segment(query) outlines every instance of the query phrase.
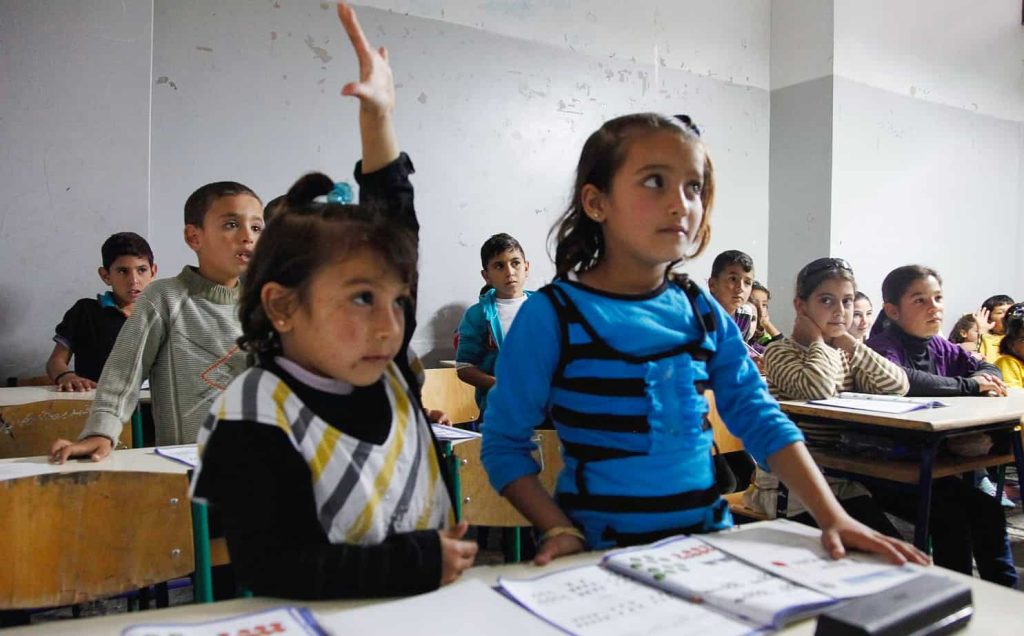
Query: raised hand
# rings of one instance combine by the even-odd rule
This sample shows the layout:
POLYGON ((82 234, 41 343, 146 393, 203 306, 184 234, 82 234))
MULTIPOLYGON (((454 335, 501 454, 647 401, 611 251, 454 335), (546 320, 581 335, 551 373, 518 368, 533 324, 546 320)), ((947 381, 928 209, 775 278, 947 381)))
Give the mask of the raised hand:
POLYGON ((995 323, 990 319, 990 311, 983 307, 973 314, 979 329, 979 336, 987 334, 995 327, 995 323))
POLYGON ((342 95, 357 97, 361 104, 361 109, 375 115, 387 115, 393 110, 395 102, 395 91, 392 71, 388 61, 388 52, 383 46, 375 50, 368 41, 352 8, 343 2, 339 2, 337 8, 339 19, 351 42, 359 63, 359 80, 345 84, 341 91, 342 95))

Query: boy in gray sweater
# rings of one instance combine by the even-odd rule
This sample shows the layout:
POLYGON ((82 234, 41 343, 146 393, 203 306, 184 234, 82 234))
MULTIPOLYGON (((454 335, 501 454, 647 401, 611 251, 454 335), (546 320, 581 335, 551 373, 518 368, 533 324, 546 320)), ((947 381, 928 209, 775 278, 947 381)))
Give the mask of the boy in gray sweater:
POLYGON ((150 378, 156 445, 193 443, 215 397, 246 367, 246 358, 235 343, 241 332, 237 311, 240 277, 245 270, 263 226, 262 204, 253 190, 236 182, 217 182, 202 186, 187 199, 184 212, 185 241, 198 257, 199 268, 187 266, 175 277, 152 282, 138 299, 131 317, 124 324, 101 374, 89 417, 77 443, 58 438, 51 447, 51 462, 62 463, 71 457, 88 457, 97 462, 109 454, 136 405, 143 378, 150 378))

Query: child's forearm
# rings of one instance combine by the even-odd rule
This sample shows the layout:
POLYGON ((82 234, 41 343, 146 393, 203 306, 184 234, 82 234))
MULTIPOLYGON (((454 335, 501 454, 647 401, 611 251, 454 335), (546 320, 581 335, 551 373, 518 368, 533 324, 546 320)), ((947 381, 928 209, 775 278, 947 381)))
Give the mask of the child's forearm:
POLYGON ((70 351, 58 343, 54 349, 47 361, 46 366, 46 372, 50 380, 55 382, 58 376, 69 371, 70 351))
POLYGON ((375 113, 361 107, 359 118, 362 147, 362 173, 367 174, 377 171, 398 158, 399 150, 391 113, 375 113))
POLYGON ((518 478, 504 488, 501 494, 542 533, 554 527, 563 527, 572 525, 570 520, 554 501, 544 488, 535 473, 518 478))
POLYGON ((831 526, 838 519, 846 515, 827 482, 802 442, 797 442, 788 445, 777 451, 767 459, 770 468, 805 506, 821 527, 831 526))
POLYGON ((477 388, 484 389, 489 389, 493 387, 495 383, 495 377, 482 371, 478 368, 474 366, 467 366, 458 369, 457 374, 460 380, 477 388))

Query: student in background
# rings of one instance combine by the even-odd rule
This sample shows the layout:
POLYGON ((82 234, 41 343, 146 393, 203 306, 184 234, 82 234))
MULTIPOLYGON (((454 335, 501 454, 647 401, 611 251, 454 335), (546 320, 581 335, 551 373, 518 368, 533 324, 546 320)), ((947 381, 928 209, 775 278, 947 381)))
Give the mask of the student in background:
POLYGON ((130 232, 112 234, 101 246, 102 265, 98 270, 99 278, 112 289, 94 299, 84 298, 76 302, 65 314, 53 338, 55 346, 46 364, 46 373, 60 391, 87 391, 94 388, 124 322, 131 315, 135 302, 157 273, 152 251, 147 241, 137 234, 130 232), (73 356, 75 369, 71 371, 70 364, 73 356))
POLYGON ((876 323, 866 344, 887 358, 903 366, 907 371, 910 382, 909 396, 1005 395, 1005 386, 997 368, 985 361, 976 359, 960 347, 937 335, 942 325, 944 305, 940 276, 933 269, 917 265, 908 265, 896 269, 889 273, 883 283, 884 313, 876 323))
POLYGON ((1008 387, 1017 388, 1024 388, 1024 303, 1018 303, 1009 308, 1002 319, 1004 326, 1004 336, 1000 343, 1000 354, 995 363, 1002 373, 1004 381, 1008 387))
MULTIPOLYGON (((1006 396, 1006 388, 998 369, 938 335, 942 325, 943 299, 940 275, 934 270, 917 264, 896 268, 887 275, 882 284, 884 315, 876 324, 867 345, 888 359, 904 367, 910 383, 908 395, 922 396, 979 395, 988 396, 1006 396)), ((968 574, 972 573, 972 556, 983 579, 1015 588, 1018 580, 1009 546, 1005 518, 1000 502, 957 476, 934 480, 930 527, 936 564, 968 574)), ((887 511, 910 520, 916 518, 916 502, 903 492, 883 486, 868 485, 873 497, 887 511)))
POLYGON ((757 326, 751 339, 751 344, 758 344, 765 347, 770 343, 782 338, 783 334, 771 321, 769 310, 771 295, 770 291, 762 284, 755 280, 752 285, 750 300, 757 310, 757 326))
MULTIPOLYGON (((754 266, 752 258, 744 252, 737 250, 728 250, 717 255, 713 262, 711 275, 708 281, 708 288, 712 295, 731 317, 738 326, 742 339, 746 342, 752 337, 756 324, 757 316, 756 309, 748 303, 754 282, 754 266)), ((758 364, 765 347, 758 344, 747 344, 748 353, 758 364)))
MULTIPOLYGON (((849 332, 855 305, 856 284, 852 268, 844 259, 826 257, 812 261, 797 274, 796 295, 793 301, 796 315, 791 336, 767 346, 763 357, 769 391, 777 399, 815 400, 832 397, 843 391, 903 396, 908 390, 907 375, 901 367, 877 354, 849 332)), ((847 480, 828 478, 831 489, 850 515, 871 527, 890 536, 899 537, 899 533, 861 485, 847 480)), ((744 501, 754 509, 772 517, 776 515, 779 486, 778 478, 758 468, 755 474, 754 487, 744 494, 744 501)), ((804 429, 809 445, 833 446, 842 429, 836 426, 823 433, 815 428, 804 429)), ((797 497, 789 497, 785 515, 803 523, 814 523, 802 502, 797 497)))
POLYGON ((529 270, 529 263, 519 242, 509 234, 501 233, 491 236, 482 246, 480 252, 482 267, 481 274, 486 283, 478 302, 466 310, 459 327, 456 361, 461 364, 458 369, 458 378, 476 388, 476 400, 482 416, 485 410, 487 393, 495 383, 494 370, 499 351, 516 315, 530 293, 524 289, 529 270))
POLYGON ((848 331, 857 341, 864 342, 867 338, 874 320, 874 313, 873 306, 869 297, 865 293, 856 290, 853 308, 853 318, 848 331))
POLYGON ((405 320, 416 275, 418 229, 408 177, 413 168, 407 156, 399 153, 392 125, 394 89, 386 51, 371 49, 350 7, 339 3, 338 12, 359 58, 360 82, 346 85, 342 93, 359 97, 363 161, 357 167, 361 206, 321 201, 335 187, 331 179, 319 173, 303 176, 291 189, 254 256, 241 299, 242 347, 258 356, 258 364, 233 381, 212 409, 200 435, 201 460, 193 480, 194 496, 208 500, 223 516, 231 556, 240 582, 260 595, 308 599, 400 595, 424 592, 450 582, 473 563, 477 544, 461 540, 467 524, 455 524, 445 469, 416 393, 401 367, 408 355, 408 338, 416 324, 405 320))
MULTIPOLYGON (((802 436, 770 397, 728 312, 688 279, 669 275, 673 266, 698 255, 710 239, 710 215, 715 183, 712 165, 698 130, 689 118, 640 113, 609 120, 584 143, 569 207, 556 228, 556 281, 526 301, 496 365, 498 381, 488 398, 481 456, 491 482, 541 533, 535 564, 586 549, 645 543, 674 534, 713 531, 733 525, 727 504, 718 494, 711 455, 712 432, 706 424, 705 388, 713 388, 722 418, 761 464, 770 466, 809 507, 823 530, 822 545, 837 559, 848 546, 883 553, 895 562, 927 560, 915 548, 867 528, 842 511, 802 443, 802 436), (557 429, 565 463, 553 500, 538 481, 532 429, 549 420, 557 429)), ((733 311, 749 292, 748 266, 726 297, 733 311)))
POLYGON ((964 314, 956 323, 950 332, 948 339, 951 342, 958 345, 977 359, 983 359, 984 357, 979 350, 981 345, 979 327, 978 321, 975 314, 964 314))
POLYGON ((979 328, 979 351, 987 362, 994 363, 1000 354, 1000 343, 1005 332, 1004 327, 1004 317, 1010 306, 1014 304, 1014 300, 1009 296, 1001 294, 992 296, 985 300, 979 310, 975 315, 979 328))

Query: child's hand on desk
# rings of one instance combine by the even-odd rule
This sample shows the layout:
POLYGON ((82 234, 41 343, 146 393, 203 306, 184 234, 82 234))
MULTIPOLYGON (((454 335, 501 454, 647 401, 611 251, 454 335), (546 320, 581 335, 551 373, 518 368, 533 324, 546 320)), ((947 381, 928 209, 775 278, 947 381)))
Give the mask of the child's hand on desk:
POLYGON ((462 540, 468 529, 468 522, 462 521, 453 528, 439 531, 442 562, 441 585, 449 584, 458 578, 464 570, 472 566, 479 546, 474 542, 462 540))
POLYGON ((997 376, 983 372, 972 376, 978 383, 978 391, 979 395, 995 397, 1007 396, 1007 388, 1005 383, 997 376))
POLYGON ((572 534, 561 534, 547 539, 542 538, 534 559, 534 564, 540 566, 544 566, 554 559, 584 551, 585 545, 583 541, 579 537, 572 534))
POLYGON ((452 422, 449 416, 444 411, 435 409, 428 409, 424 406, 424 413, 428 422, 451 426, 452 422))
POLYGON ((826 551, 836 560, 846 555, 846 548, 852 548, 866 552, 880 554, 893 563, 899 565, 909 562, 921 565, 931 565, 930 557, 909 543, 885 535, 872 529, 848 516, 848 514, 831 524, 822 524, 821 542, 826 551))
POLYGON ((352 44, 359 62, 359 81, 346 84, 342 89, 342 95, 353 96, 360 100, 361 110, 367 113, 381 116, 390 114, 395 105, 395 91, 392 71, 388 62, 388 53, 384 47, 374 50, 367 40, 352 8, 343 2, 339 2, 337 9, 338 16, 352 44))
POLYGON ((58 384, 58 391, 67 392, 83 392, 92 390, 96 388, 97 383, 89 379, 81 377, 74 373, 66 373, 60 377, 58 384))
POLYGON ((107 457, 113 449, 113 445, 110 439, 104 436, 90 436, 76 443, 61 439, 56 440, 51 447, 49 459, 51 463, 64 464, 67 459, 74 457, 88 457, 93 461, 97 462, 107 457))

